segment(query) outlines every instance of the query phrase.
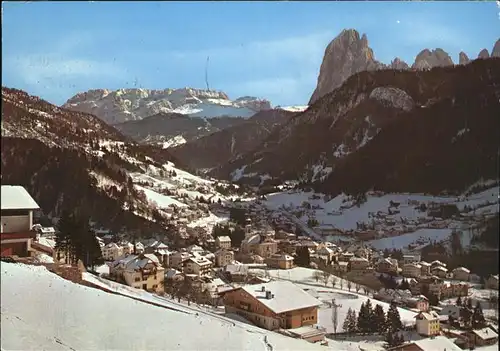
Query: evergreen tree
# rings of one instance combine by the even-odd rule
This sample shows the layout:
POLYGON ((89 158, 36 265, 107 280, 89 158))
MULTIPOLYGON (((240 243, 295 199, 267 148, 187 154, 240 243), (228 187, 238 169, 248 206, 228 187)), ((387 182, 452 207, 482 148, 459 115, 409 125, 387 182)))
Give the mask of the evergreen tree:
POLYGON ((456 301, 456 305, 459 306, 463 305, 462 304, 462 301, 460 296, 459 296, 456 301))
POLYGON ((64 252, 65 256, 66 263, 69 263, 69 254, 71 246, 70 240, 70 236, 73 229, 72 216, 67 210, 64 210, 61 215, 57 224, 57 229, 55 241, 55 248, 57 251, 64 252))
POLYGON ((403 329, 403 327, 399 312, 395 303, 393 302, 392 302, 387 313, 387 322, 388 328, 392 333, 399 331, 403 329))
POLYGON ((380 333, 378 334, 382 334, 387 330, 387 326, 385 313, 381 305, 377 304, 375 305, 373 316, 373 321, 374 331, 380 333))
POLYGON ((368 300, 367 303, 363 303, 360 308, 357 319, 357 325, 359 332, 364 333, 369 333, 371 330, 371 320, 370 311, 367 305, 368 304, 368 300))
POLYGON ((347 312, 346 317, 344 321, 343 326, 344 331, 345 331, 350 334, 355 333, 357 329, 356 316, 356 312, 350 308, 349 308, 347 312))
POLYGON ((470 327, 472 321, 472 317, 473 313, 472 309, 469 309, 467 305, 464 306, 463 305, 460 311, 460 317, 461 317, 465 327, 470 327))
POLYGON ((366 313, 368 321, 368 332, 372 333, 375 332, 376 332, 376 327, 374 324, 374 313, 372 304, 370 299, 367 299, 366 303, 365 304, 366 313))
POLYGON ((478 300, 472 314, 472 327, 475 328, 482 328, 484 327, 486 323, 482 308, 479 301, 478 300))

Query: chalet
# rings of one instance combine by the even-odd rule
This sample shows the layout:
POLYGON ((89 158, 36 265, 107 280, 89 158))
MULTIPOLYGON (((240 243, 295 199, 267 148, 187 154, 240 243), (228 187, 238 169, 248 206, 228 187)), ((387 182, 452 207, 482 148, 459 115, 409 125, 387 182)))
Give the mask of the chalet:
POLYGON ((162 293, 164 292, 164 288, 165 270, 160 264, 156 256, 149 254, 142 254, 138 255, 129 255, 113 262, 110 267, 110 277, 121 283, 124 283, 132 287, 139 289, 143 289, 151 292, 162 293))
POLYGON ((435 275, 441 278, 445 278, 447 275, 448 269, 440 265, 438 265, 431 268, 431 274, 435 275))
POLYGON ((417 254, 412 254, 414 255, 403 255, 403 264, 416 263, 417 263, 421 260, 421 256, 417 254))
POLYGON ((470 274, 470 270, 466 268, 462 267, 459 267, 452 270, 453 276, 454 279, 464 281, 469 281, 470 274))
POLYGON ((402 275, 406 277, 410 277, 415 278, 419 277, 421 274, 421 267, 419 264, 415 263, 406 263, 408 264, 404 264, 402 268, 402 275))
POLYGON ((421 261, 418 263, 421 267, 421 274, 422 276, 426 276, 431 274, 430 270, 431 268, 431 264, 425 261, 421 261))
POLYGON ((183 263, 183 272, 186 274, 194 274, 199 276, 208 275, 213 267, 214 266, 212 262, 204 257, 191 257, 183 263))
POLYGON ((398 261, 395 259, 388 258, 384 258, 377 263, 376 267, 378 272, 383 273, 397 273, 398 271, 398 261))
POLYGON ((326 264, 330 264, 330 263, 335 255, 335 251, 330 248, 320 244, 320 245, 316 251, 316 254, 318 257, 326 262, 326 264))
POLYGON ((36 238, 36 233, 33 229, 33 211, 38 210, 39 206, 23 186, 1 185, 1 227, 0 236, 1 256, 7 256, 16 255, 22 257, 26 257, 30 255, 32 241, 36 238))
POLYGON ((419 311, 425 312, 429 311, 429 303, 428 299, 424 296, 420 295, 415 297, 409 298, 405 300, 405 303, 408 307, 417 309, 419 311))
POLYGON ((110 243, 101 248, 102 254, 104 260, 113 261, 117 260, 119 257, 123 255, 123 248, 117 244, 115 243, 110 243))
POLYGON ((436 260, 431 262, 431 269, 433 269, 433 268, 438 266, 445 267, 446 267, 446 264, 438 260, 436 260))
POLYGON ((270 268, 285 269, 289 269, 293 268, 294 258, 291 256, 284 254, 274 254, 269 257, 265 261, 270 268))
POLYGON ((492 275, 486 280, 485 285, 485 287, 488 289, 499 290, 499 275, 492 275))
POLYGON ((230 264, 234 261, 234 252, 229 250, 223 249, 221 249, 215 252, 215 260, 216 266, 220 267, 224 267, 230 264))
POLYGON ((498 341, 498 334, 490 328, 486 327, 478 330, 472 330, 469 334, 469 338, 475 346, 482 346, 493 345, 497 343, 498 341))
POLYGON ((231 248, 231 240, 229 236, 220 236, 215 239, 215 241, 216 247, 220 249, 225 249, 227 250, 231 248))
POLYGON ((183 251, 179 251, 174 253, 170 256, 170 267, 173 268, 178 269, 182 269, 183 263, 191 257, 191 255, 187 252, 183 251))
MULTIPOLYGON (((226 313, 234 313, 242 316, 257 325, 268 330, 287 329, 293 329, 310 326, 311 327, 318 323, 318 308, 321 304, 321 302, 297 286, 290 282, 286 281, 274 281, 260 285, 248 285, 231 290, 224 293, 223 297, 226 313)), ((314 338, 324 339, 324 333, 319 333, 323 335, 315 335, 314 338)), ((312 342, 319 341, 311 339, 307 340, 312 342)))
POLYGON ((426 338, 419 340, 413 341, 394 347, 388 348, 387 351, 462 351, 462 349, 458 346, 450 339, 444 336, 437 336, 430 338, 426 338))

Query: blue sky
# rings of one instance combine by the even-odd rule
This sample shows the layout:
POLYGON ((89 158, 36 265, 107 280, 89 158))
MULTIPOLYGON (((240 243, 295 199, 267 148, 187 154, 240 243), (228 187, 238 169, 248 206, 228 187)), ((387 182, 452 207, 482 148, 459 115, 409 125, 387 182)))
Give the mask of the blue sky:
POLYGON ((139 87, 157 89, 186 87, 205 88, 205 62, 210 56, 208 72, 210 87, 227 93, 232 98, 248 95, 271 99, 272 105, 306 104, 314 88, 326 45, 344 28, 354 28, 366 34, 377 59, 388 64, 396 55, 410 63, 422 48, 444 48, 456 62, 461 49, 473 58, 485 47, 489 52, 500 35, 500 5, 495 2, 325 2, 297 2, 33 2, 3 2, 2 41, 2 85, 22 89, 57 104, 61 104, 78 92, 96 88, 114 89, 139 87))

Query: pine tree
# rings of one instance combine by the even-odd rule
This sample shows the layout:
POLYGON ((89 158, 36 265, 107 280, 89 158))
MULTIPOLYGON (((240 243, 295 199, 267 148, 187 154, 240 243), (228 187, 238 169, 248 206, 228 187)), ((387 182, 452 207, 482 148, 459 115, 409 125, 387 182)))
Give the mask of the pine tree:
POLYGON ((388 329, 393 333, 403 329, 403 327, 399 312, 395 303, 391 303, 389 309, 387 313, 387 319, 388 329))
POLYGON ((347 312, 346 317, 343 324, 343 328, 346 332, 350 334, 355 333, 357 329, 356 316, 356 312, 350 308, 349 308, 347 312))
POLYGON ((71 244, 71 234, 74 229, 73 216, 68 210, 64 210, 61 215, 57 224, 57 231, 55 241, 55 249, 65 253, 65 263, 69 263, 70 258, 71 244))
POLYGON ((368 326, 367 330, 371 333, 376 332, 376 327, 374 324, 374 313, 372 304, 370 299, 367 299, 366 303, 365 304, 367 318, 368 322, 368 326))
POLYGON ((342 327, 344 331, 350 333, 350 327, 349 329, 350 323, 350 318, 352 314, 352 309, 349 307, 344 320, 343 325, 342 327))
POLYGON ((373 324, 375 331, 379 333, 379 334, 383 334, 387 329, 387 326, 385 313, 382 306, 378 304, 377 304, 374 309, 373 318, 373 324))
POLYGON ((483 328, 485 325, 485 318, 479 301, 478 300, 472 314, 472 324, 473 328, 483 328))
POLYGON ((357 324, 359 332, 363 333, 367 333, 371 332, 371 304, 368 300, 367 302, 362 304, 359 311, 357 320, 357 324))
POLYGON ((353 310, 352 309, 352 313, 350 318, 349 329, 351 333, 355 333, 358 331, 357 320, 356 312, 353 310))

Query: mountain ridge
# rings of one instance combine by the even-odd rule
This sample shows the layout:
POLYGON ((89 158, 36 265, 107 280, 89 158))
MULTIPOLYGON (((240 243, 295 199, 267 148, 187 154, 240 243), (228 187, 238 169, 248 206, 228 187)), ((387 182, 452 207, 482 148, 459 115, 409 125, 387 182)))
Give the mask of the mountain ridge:
MULTIPOLYGON (((368 39, 366 34, 361 35, 356 29, 344 29, 326 47, 316 85, 315 89, 310 99, 309 106, 321 97, 339 87, 351 75, 363 71, 367 71, 391 68, 394 69, 405 69, 422 70, 442 66, 455 65, 448 53, 441 48, 430 49, 426 48, 422 49, 416 56, 414 62, 410 65, 396 57, 390 64, 385 64, 376 60, 373 49, 369 47, 368 39)), ((500 39, 498 39, 493 46, 491 57, 500 57, 500 39)), ((484 49, 479 53, 478 58, 490 58, 488 49, 484 49)), ((459 55, 459 63, 464 63, 464 58, 461 52, 459 55)))
MULTIPOLYGON (((433 68, 429 70, 384 70, 364 71, 349 77, 342 86, 318 100, 305 111, 291 117, 289 121, 278 128, 254 151, 233 159, 211 172, 212 176, 230 179, 238 175, 239 181, 249 181, 256 176, 269 178, 279 182, 286 180, 299 180, 304 183, 325 182, 331 184, 334 178, 327 180, 330 174, 336 174, 343 163, 359 151, 370 147, 376 138, 381 144, 381 131, 407 116, 417 115, 426 120, 426 126, 433 131, 432 120, 424 116, 435 116, 436 121, 446 120, 453 117, 437 115, 437 111, 443 114, 456 113, 464 118, 468 115, 458 112, 456 106, 472 106, 463 110, 470 114, 482 116, 476 130, 471 131, 470 138, 478 137, 481 142, 490 143, 486 157, 492 157, 492 136, 497 136, 494 129, 484 129, 484 123, 490 123, 490 128, 498 124, 499 120, 492 117, 497 111, 500 116, 500 88, 497 83, 500 79, 500 58, 474 60, 469 64, 433 68), (481 99, 488 101, 487 105, 481 104, 481 99), (275 160, 280 160, 278 168, 275 160), (477 92, 483 94, 482 99, 477 92)), ((364 168, 360 160, 348 168, 362 174, 370 174, 371 170, 364 168)), ((454 152, 463 146, 454 146, 443 151, 459 163, 464 161, 454 152)), ((349 188, 348 183, 355 179, 345 176, 338 188, 325 187, 335 193, 341 188, 349 188)), ((458 143, 470 143, 471 139, 457 137, 458 143)), ((413 176, 406 174, 406 183, 409 187, 413 176)), ((423 161, 415 155, 415 166, 421 165, 423 161)), ((404 144, 409 155, 414 154, 409 145, 404 144)), ((428 184, 428 191, 437 191, 433 184, 428 184)), ((472 155, 463 156, 474 165, 472 155)), ((458 133, 462 128, 453 132, 451 128, 446 133, 458 133)), ((413 118, 411 123, 418 123, 418 118, 413 118)), ((431 139, 435 145, 439 144, 438 140, 431 139)), ((426 154, 430 160, 434 157, 430 154, 426 154)), ((423 141, 413 140, 418 145, 423 141)), ((405 184, 402 179, 399 185, 405 184)), ((398 159, 394 163, 403 162, 398 159)), ((377 158, 375 153, 370 156, 377 158)))
POLYGON ((69 109, 93 114, 112 125, 133 120, 138 120, 161 113, 176 113, 196 117, 208 118, 226 116, 240 117, 247 118, 261 110, 272 108, 268 100, 247 96, 241 97, 231 101, 226 93, 219 91, 189 88, 156 90, 150 89, 135 88, 114 90, 100 89, 95 89, 79 93, 68 99, 63 107, 69 109))

